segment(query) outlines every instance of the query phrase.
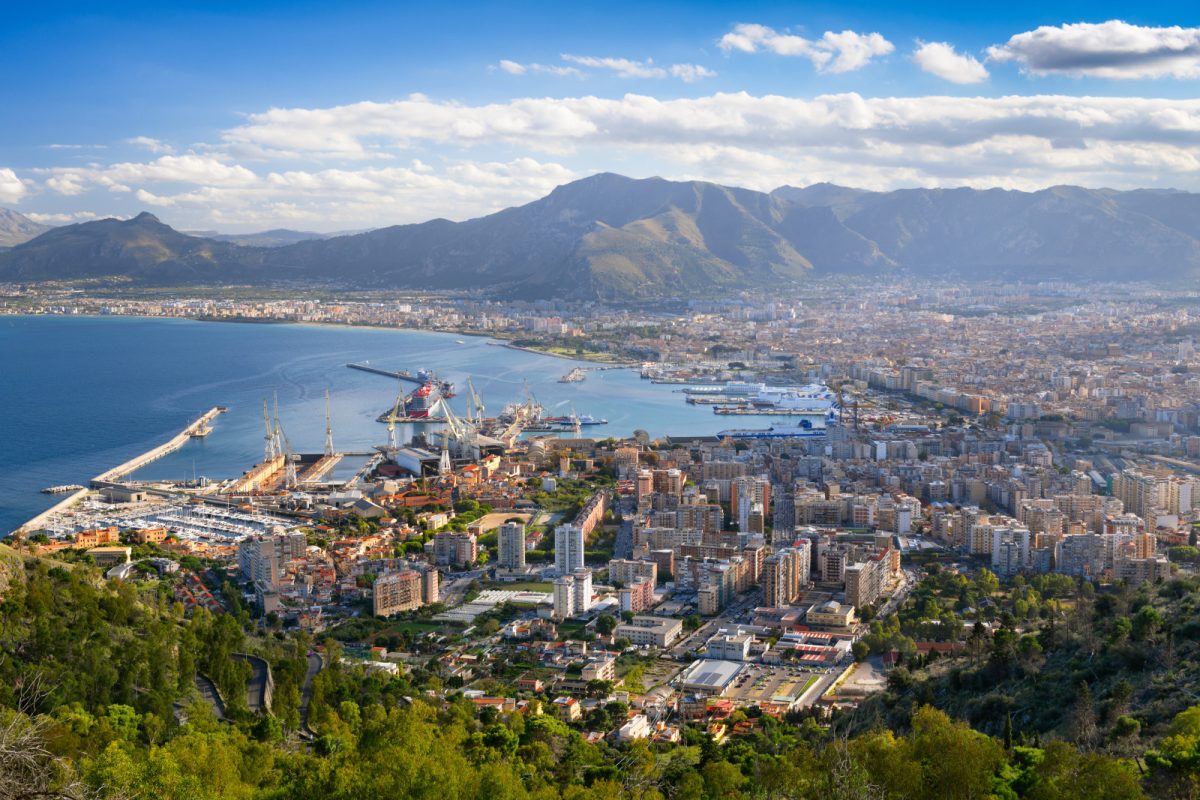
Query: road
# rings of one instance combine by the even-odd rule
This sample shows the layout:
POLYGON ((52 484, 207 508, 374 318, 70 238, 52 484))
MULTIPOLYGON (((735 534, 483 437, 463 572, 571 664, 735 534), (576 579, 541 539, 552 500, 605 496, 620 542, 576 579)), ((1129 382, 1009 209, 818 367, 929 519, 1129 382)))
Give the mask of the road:
POLYGON ((247 685, 247 703, 249 710, 253 713, 260 711, 270 712, 271 700, 270 684, 271 684, 270 666, 265 660, 259 657, 240 653, 233 653, 233 658, 250 664, 252 673, 247 685))
POLYGON ((204 700, 209 703, 213 709, 214 713, 219 721, 225 719, 225 708, 213 681, 203 675, 196 673, 194 677, 194 683, 204 700))
POLYGON ((316 676, 323 667, 323 658, 319 653, 310 652, 307 657, 307 670, 301 693, 301 705, 300 709, 301 723, 301 728, 306 731, 310 730, 308 724, 309 703, 311 699, 313 682, 316 676))

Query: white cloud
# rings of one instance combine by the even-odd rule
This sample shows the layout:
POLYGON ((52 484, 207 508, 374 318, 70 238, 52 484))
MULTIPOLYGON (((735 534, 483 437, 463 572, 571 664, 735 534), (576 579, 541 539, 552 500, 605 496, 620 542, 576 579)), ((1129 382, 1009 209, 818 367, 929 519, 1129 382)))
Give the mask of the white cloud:
POLYGON ((0 202, 9 203, 17 203, 26 193, 26 187, 13 170, 9 168, 0 168, 0 202))
POLYGON ((613 71, 621 78, 664 78, 669 76, 676 77, 688 83, 715 76, 715 72, 703 66, 694 64, 674 64, 667 67, 656 66, 650 57, 644 61, 637 61, 625 58, 584 56, 562 53, 561 58, 565 61, 589 68, 613 71))
POLYGON ((1015 62, 1034 75, 1062 74, 1077 77, 1085 76, 1118 79, 1136 79, 1169 77, 1188 79, 1200 77, 1200 28, 1136 26, 1117 19, 1101 23, 1082 23, 1046 26, 1012 36, 1007 43, 988 48, 990 60, 1001 62, 1015 62))
POLYGON ((78 195, 90 188, 100 186, 117 193, 130 192, 133 185, 152 183, 181 183, 226 186, 250 185, 257 181, 255 173, 244 166, 227 163, 218 157, 210 155, 185 154, 162 156, 150 162, 124 162, 108 165, 94 165, 84 168, 57 168, 34 170, 51 176, 45 180, 46 187, 60 194, 71 196, 78 195))
POLYGON ((957 53, 951 44, 943 42, 918 42, 918 46, 912 57, 914 62, 924 71, 951 82, 959 84, 973 84, 985 81, 990 76, 987 70, 975 57, 957 53))
POLYGON ((250 116, 245 125, 224 132, 230 146, 304 154, 307 159, 355 157, 370 145, 398 151, 421 146, 504 147, 584 158, 586 164, 614 168, 634 157, 660 175, 694 174, 698 164, 723 180, 746 185, 776 185, 793 171, 734 170, 700 153, 739 154, 735 163, 750 163, 747 153, 757 153, 778 165, 808 163, 809 174, 843 182, 862 175, 861 184, 876 188, 912 184, 1033 185, 1079 182, 1117 186, 1157 185, 1200 186, 1200 100, 1054 96, 865 98, 853 92, 813 97, 754 96, 744 92, 665 100, 631 93, 621 97, 524 98, 475 106, 416 98, 387 103, 362 103, 319 109, 275 109, 250 116))
POLYGON ((79 211, 75 212, 48 213, 30 212, 25 212, 24 215, 36 222, 52 225, 60 225, 89 220, 96 219, 100 216, 92 211, 79 211))
POLYGON ((672 76, 679 78, 685 82, 690 83, 706 78, 715 77, 717 73, 701 65, 687 64, 675 64, 670 67, 670 72, 672 76))
POLYGON ((501 70, 513 75, 523 75, 530 73, 545 74, 564 77, 583 77, 584 73, 578 69, 573 67, 546 65, 538 63, 523 64, 507 59, 501 59, 496 66, 501 70))
MULTIPOLYGON (((131 201, 172 208, 172 221, 194 228, 248 228, 298 222, 322 231, 416 221, 434 217, 468 218, 541 197, 557 185, 601 169, 674 178, 701 178, 762 189, 825 180, 879 189, 903 186, 994 186, 1029 189, 1062 182, 1119 188, 1154 186, 1200 189, 1200 100, 1046 95, 994 97, 864 97, 856 93, 795 97, 738 92, 665 100, 645 95, 520 98, 485 105, 440 101, 419 94, 391 102, 365 102, 321 108, 276 108, 250 115, 204 152, 152 157, 139 161, 30 170, 20 190, 81 197, 49 210, 106 209, 113 192, 131 192, 118 208, 131 211, 131 201), (239 163, 240 152, 267 160, 239 163)), ((10 170, 0 170, 0 186, 21 180, 10 170)))
POLYGON ((125 140, 125 142, 147 150, 155 154, 167 154, 174 153, 174 148, 158 139, 145 136, 137 136, 125 140))
POLYGON ((666 77, 668 73, 665 69, 653 65, 652 58, 645 61, 635 61, 624 58, 583 56, 562 53, 561 58, 566 61, 587 67, 614 71, 619 77, 628 78, 659 78, 666 77))
POLYGON ((725 52, 735 51, 755 53, 761 49, 782 56, 797 56, 809 59, 819 72, 842 73, 857 70, 867 65, 873 57, 886 55, 894 51, 894 45, 878 33, 861 34, 853 31, 825 32, 820 39, 813 40, 794 34, 782 33, 764 25, 743 23, 738 24, 718 41, 718 46, 725 52))
POLYGON ((173 209, 173 217, 194 226, 200 224, 242 228, 301 222, 323 229, 417 222, 440 216, 460 219, 478 216, 544 196, 555 187, 578 176, 559 164, 542 162, 529 158, 519 158, 506 162, 455 161, 445 165, 439 172, 419 160, 408 167, 375 167, 360 169, 288 170, 270 171, 250 184, 217 186, 195 185, 173 192, 154 192, 140 187, 135 195, 140 204, 173 209))

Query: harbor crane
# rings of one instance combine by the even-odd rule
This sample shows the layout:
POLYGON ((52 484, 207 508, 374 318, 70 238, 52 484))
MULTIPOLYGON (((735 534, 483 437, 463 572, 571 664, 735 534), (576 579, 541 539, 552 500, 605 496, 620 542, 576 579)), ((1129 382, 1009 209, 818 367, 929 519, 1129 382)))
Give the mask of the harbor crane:
POLYGON ((330 397, 328 385, 325 392, 325 419, 326 417, 324 456, 331 457, 335 454, 331 422, 330 397))

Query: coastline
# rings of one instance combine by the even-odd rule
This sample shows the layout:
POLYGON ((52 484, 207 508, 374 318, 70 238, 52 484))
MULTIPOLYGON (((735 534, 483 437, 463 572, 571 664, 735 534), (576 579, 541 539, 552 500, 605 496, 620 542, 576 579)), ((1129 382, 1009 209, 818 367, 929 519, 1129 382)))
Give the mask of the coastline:
POLYGON ((535 348, 517 345, 491 336, 499 345, 511 349, 572 361, 580 361, 592 364, 598 364, 622 368, 636 368, 638 363, 624 361, 609 361, 596 358, 589 358, 585 355, 578 355, 572 356, 541 350, 535 348))
POLYGON ((213 323, 264 325, 288 325, 437 334, 456 337, 469 336, 489 340, 497 346, 565 360, 625 368, 635 368, 639 366, 638 362, 618 360, 603 360, 588 354, 578 355, 567 355, 514 344, 507 338, 493 334, 470 330, 425 328, 419 327, 400 327, 382 324, 334 322, 251 317, 173 316, 163 315, 78 313, 74 314, 7 314, 1 316, 52 317, 98 319, 134 319, 213 323))

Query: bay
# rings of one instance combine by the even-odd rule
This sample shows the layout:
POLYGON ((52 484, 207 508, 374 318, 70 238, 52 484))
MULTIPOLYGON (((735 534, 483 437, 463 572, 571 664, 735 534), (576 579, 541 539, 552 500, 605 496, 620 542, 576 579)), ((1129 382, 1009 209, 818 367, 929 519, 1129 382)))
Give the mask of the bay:
MULTIPOLYGON (((705 406, 689 406, 675 387, 642 381, 635 369, 591 371, 583 383, 557 383, 573 367, 594 364, 511 349, 482 337, 403 330, 288 324, 223 323, 157 318, 42 316, 0 316, 0 532, 10 531, 55 502, 39 490, 50 485, 80 483, 168 439, 211 406, 228 406, 207 438, 192 440, 178 451, 143 468, 133 477, 186 479, 198 474, 215 479, 237 476, 261 459, 263 444, 262 403, 277 396, 282 425, 294 451, 321 452, 324 443, 326 387, 330 390, 335 446, 340 451, 366 451, 386 441, 386 428, 375 419, 395 401, 397 381, 345 367, 353 361, 391 370, 431 368, 459 387, 451 406, 464 413, 467 377, 471 377, 490 414, 523 397, 525 383, 550 414, 565 415, 572 410, 610 420, 608 425, 584 428, 585 436, 626 436, 641 428, 653 435, 710 434, 734 425, 705 406)), ((412 436, 415 426, 401 426, 402 442, 412 436)), ((745 427, 761 426, 747 418, 745 427)))

